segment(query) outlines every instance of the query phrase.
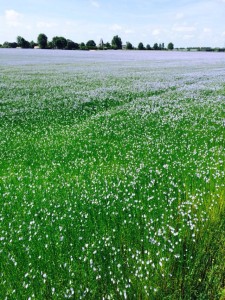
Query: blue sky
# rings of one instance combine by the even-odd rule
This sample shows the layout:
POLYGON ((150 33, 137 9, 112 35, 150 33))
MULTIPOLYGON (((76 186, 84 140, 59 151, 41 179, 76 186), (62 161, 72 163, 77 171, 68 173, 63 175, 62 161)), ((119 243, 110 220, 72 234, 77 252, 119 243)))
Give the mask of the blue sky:
POLYGON ((137 46, 139 42, 147 43, 151 45, 164 42, 166 46, 170 42, 174 43, 175 47, 200 46, 225 47, 225 0, 0 0, 0 43, 16 41, 16 38, 19 34, 29 41, 33 40, 36 41, 39 33, 45 33, 48 37, 50 41, 54 35, 63 36, 76 42, 86 42, 92 38, 97 44, 102 37, 104 42, 111 42, 113 35, 119 35, 124 44, 128 41, 137 46))

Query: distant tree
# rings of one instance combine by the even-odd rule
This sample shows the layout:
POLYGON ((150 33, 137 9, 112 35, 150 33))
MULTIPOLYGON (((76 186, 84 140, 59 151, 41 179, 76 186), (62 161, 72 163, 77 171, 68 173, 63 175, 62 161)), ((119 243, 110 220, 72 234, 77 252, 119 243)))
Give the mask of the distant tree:
POLYGON ((153 46, 154 51, 155 50, 158 50, 159 48, 158 43, 155 43, 153 46))
POLYGON ((36 43, 32 40, 30 43, 30 48, 34 48, 36 45, 36 43))
POLYGON ((100 39, 98 47, 100 49, 104 49, 104 44, 103 39, 100 39))
POLYGON ((23 37, 19 36, 17 36, 17 43, 19 47, 23 47, 22 46, 25 40, 23 37))
POLYGON ((93 40, 89 40, 86 44, 86 47, 89 49, 96 49, 96 44, 93 40))
POLYGON ((111 44, 112 44, 112 48, 115 49, 122 49, 122 42, 121 38, 117 35, 113 37, 111 44))
POLYGON ((53 48, 60 49, 65 49, 67 45, 67 41, 64 37, 60 37, 57 36, 53 37, 52 42, 53 48))
POLYGON ((80 43, 79 47, 81 50, 85 50, 86 48, 86 47, 85 43, 81 42, 83 43, 80 43))
POLYGON ((167 48, 170 50, 173 50, 174 48, 174 44, 171 42, 169 43, 167 48))
POLYGON ((105 48, 110 49, 112 48, 110 43, 108 41, 105 45, 105 48))
POLYGON ((47 48, 49 49, 53 49, 53 45, 52 41, 48 41, 47 48))
POLYGON ((76 43, 68 39, 67 40, 67 44, 66 49, 69 50, 74 50, 79 49, 79 45, 76 43))
POLYGON ((40 48, 43 49, 47 48, 47 45, 48 39, 46 35, 42 33, 41 32, 38 36, 37 41, 40 48))
POLYGON ((17 40, 18 47, 25 48, 30 48, 30 43, 23 38, 24 37, 19 36, 18 35, 17 40))
POLYGON ((151 48, 149 44, 147 44, 146 47, 147 50, 151 50, 151 48))
POLYGON ((132 50, 133 49, 133 45, 129 42, 126 42, 126 50, 132 50))
POLYGON ((9 43, 11 48, 17 48, 18 44, 15 42, 11 42, 13 43, 9 43))
POLYGON ((9 42, 7 42, 7 41, 3 43, 2 47, 5 48, 15 48, 19 45, 15 42, 11 42, 13 43, 9 42))
POLYGON ((162 49, 166 48, 165 47, 164 43, 162 43, 162 49))
POLYGON ((159 46, 158 48, 158 43, 154 43, 153 48, 154 50, 158 50, 159 46))
POLYGON ((141 41, 138 45, 138 50, 145 50, 144 46, 142 42, 141 41))
POLYGON ((32 40, 30 43, 30 48, 35 48, 33 47, 37 46, 39 45, 32 40))
POLYGON ((9 42, 5 41, 2 46, 4 48, 11 48, 9 44, 11 44, 9 42))
POLYGON ((157 49, 162 50, 162 44, 160 42, 159 47, 159 48, 157 49))
POLYGON ((24 44, 22 48, 30 48, 30 44, 29 41, 25 40, 24 44))

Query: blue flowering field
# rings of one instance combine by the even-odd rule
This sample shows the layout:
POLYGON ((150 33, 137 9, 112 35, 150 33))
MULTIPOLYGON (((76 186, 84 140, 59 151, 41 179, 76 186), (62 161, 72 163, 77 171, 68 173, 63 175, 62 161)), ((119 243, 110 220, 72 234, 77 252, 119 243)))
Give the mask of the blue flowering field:
POLYGON ((163 51, 75 51, 0 49, 0 280, 0 299, 11 300, 51 299, 136 300, 155 300, 225 299, 225 105, 225 53, 210 53, 163 51))

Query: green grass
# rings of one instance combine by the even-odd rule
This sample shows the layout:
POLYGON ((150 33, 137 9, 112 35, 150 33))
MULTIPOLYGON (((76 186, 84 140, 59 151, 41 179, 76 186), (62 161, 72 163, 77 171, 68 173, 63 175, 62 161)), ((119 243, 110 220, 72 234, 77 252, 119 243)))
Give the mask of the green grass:
POLYGON ((94 64, 47 66, 16 66, 3 68, 1 77, 0 104, 0 202, 0 299, 7 299, 175 299, 223 299, 225 283, 225 216, 224 199, 225 165, 224 148, 225 144, 224 127, 225 89, 215 73, 213 65, 199 71, 192 66, 176 68, 176 78, 170 65, 156 69, 141 65, 131 69, 128 62, 107 64, 98 62, 94 64), (193 81, 193 72, 198 79, 193 81), (212 80, 208 82, 211 73, 212 80))

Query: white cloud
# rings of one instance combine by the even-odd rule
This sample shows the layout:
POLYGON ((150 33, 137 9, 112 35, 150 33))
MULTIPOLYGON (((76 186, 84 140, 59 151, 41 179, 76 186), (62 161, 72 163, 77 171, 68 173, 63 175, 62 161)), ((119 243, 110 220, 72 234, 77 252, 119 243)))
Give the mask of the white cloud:
POLYGON ((110 29, 110 30, 115 31, 121 31, 122 30, 122 26, 118 25, 119 24, 115 24, 111 26, 110 29))
POLYGON ((57 24, 53 22, 50 22, 41 21, 37 22, 36 27, 37 25, 37 28, 41 29, 44 28, 42 29, 48 28, 52 28, 57 26, 57 24))
POLYGON ((204 33, 209 34, 207 33, 212 33, 212 29, 210 28, 205 27, 203 30, 204 33))
POLYGON ((18 12, 14 10, 6 10, 4 15, 6 22, 6 24, 9 26, 16 27, 20 25, 21 25, 21 20, 22 22, 23 15, 18 12))
POLYGON ((152 35, 156 36, 160 34, 160 29, 155 29, 152 31, 152 35))
POLYGON ((130 29, 127 29, 123 32, 126 34, 131 34, 135 33, 135 31, 130 29))
POLYGON ((181 26, 177 25, 173 26, 172 30, 176 32, 193 32, 197 29, 193 26, 183 26, 181 26))
POLYGON ((180 20, 184 18, 184 14, 180 12, 181 13, 178 13, 175 15, 175 19, 178 20, 180 20))
POLYGON ((91 0, 90 2, 92 6, 95 6, 93 7, 99 8, 100 7, 100 3, 94 0, 91 0))
POLYGON ((194 38, 195 36, 191 34, 187 34, 183 36, 184 41, 185 40, 188 40, 194 38))

